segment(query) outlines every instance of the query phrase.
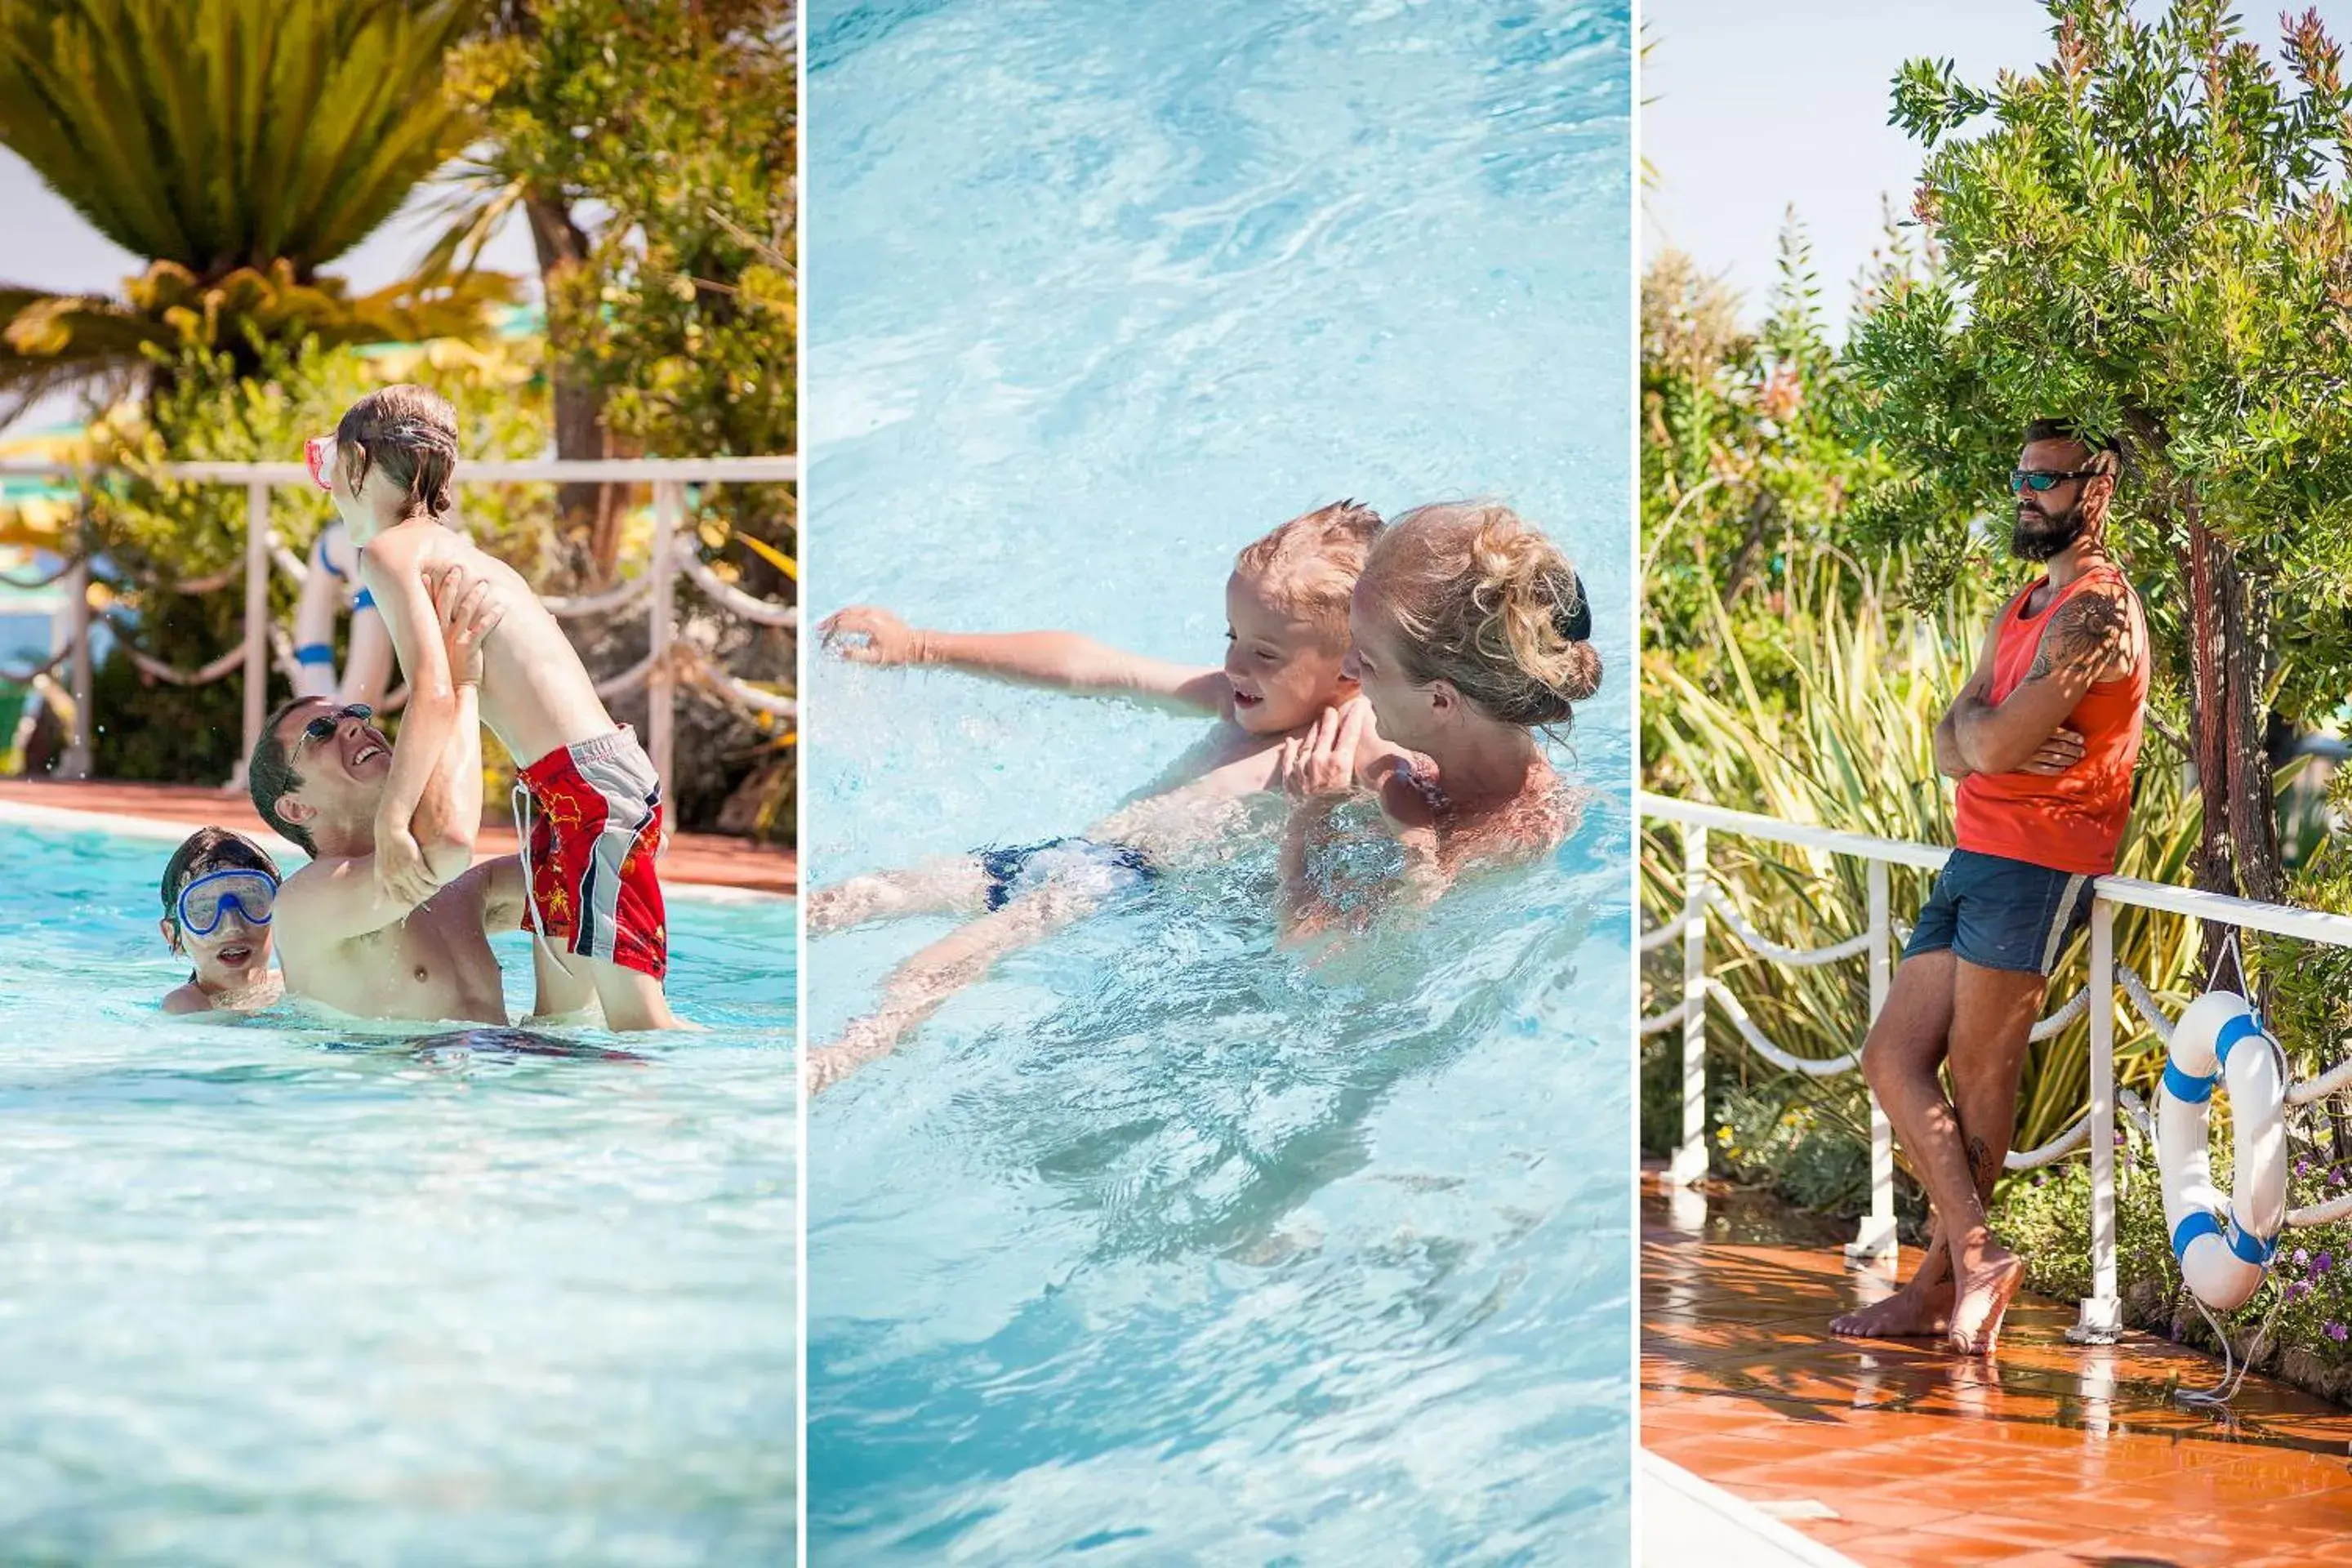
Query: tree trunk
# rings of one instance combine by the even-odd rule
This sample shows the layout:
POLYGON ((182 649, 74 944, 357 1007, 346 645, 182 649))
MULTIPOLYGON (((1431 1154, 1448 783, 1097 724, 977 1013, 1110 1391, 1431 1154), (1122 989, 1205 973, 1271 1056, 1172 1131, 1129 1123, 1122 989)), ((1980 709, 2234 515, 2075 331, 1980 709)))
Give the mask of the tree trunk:
MULTIPOLYGON (((2273 800, 2272 770, 2262 709, 2264 661, 2260 609, 2227 540, 2205 527, 2193 487, 2182 485, 2177 496, 2185 527, 2182 555, 2189 589, 2192 744, 2204 805, 2197 886, 2265 902, 2276 902, 2284 890, 2284 877, 2273 800)), ((2214 981, 2229 929, 2208 923, 2201 952, 2209 984, 2214 981)))
MULTIPOLYGON (((546 303, 557 457, 563 458, 600 458, 607 455, 601 390, 568 359, 574 347, 560 300, 569 278, 585 264, 589 239, 559 197, 533 193, 525 202, 546 303)), ((586 538, 593 578, 597 584, 610 581, 617 562, 620 488, 589 482, 559 484, 556 498, 562 530, 567 538, 586 538)))

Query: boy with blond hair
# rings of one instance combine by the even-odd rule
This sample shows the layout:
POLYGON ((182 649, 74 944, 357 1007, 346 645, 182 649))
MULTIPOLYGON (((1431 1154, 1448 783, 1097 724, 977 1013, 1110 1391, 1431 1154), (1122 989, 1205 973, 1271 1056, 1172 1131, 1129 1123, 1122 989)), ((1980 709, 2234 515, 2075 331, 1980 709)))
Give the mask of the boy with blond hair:
POLYGON ((1381 520, 1370 509, 1346 500, 1292 519, 1241 551, 1226 585, 1227 651, 1222 667, 1191 666, 1132 654, 1071 632, 966 634, 912 627, 887 610, 863 605, 843 609, 820 626, 827 646, 850 661, 886 666, 929 666, 1077 695, 1118 698, 1216 719, 1214 726, 1162 776, 1083 835, 1020 847, 996 847, 916 868, 861 876, 813 895, 807 914, 812 936, 869 921, 930 914, 970 915, 968 924, 908 959, 886 982, 881 1005, 810 1058, 811 1087, 819 1089, 893 1049, 904 1034, 1007 952, 1040 941, 1213 840, 1249 797, 1283 790, 1283 743, 1310 732, 1320 717, 1356 694, 1348 668, 1349 595, 1381 520))

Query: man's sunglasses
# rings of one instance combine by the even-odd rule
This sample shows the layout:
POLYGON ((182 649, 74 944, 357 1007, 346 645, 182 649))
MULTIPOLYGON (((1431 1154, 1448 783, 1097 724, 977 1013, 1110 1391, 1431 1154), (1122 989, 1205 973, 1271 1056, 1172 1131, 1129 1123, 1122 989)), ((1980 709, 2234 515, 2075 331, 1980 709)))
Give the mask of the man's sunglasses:
POLYGON ((344 721, 355 719, 363 721, 372 718, 373 709, 367 704, 350 704, 310 721, 303 728, 302 740, 313 743, 321 743, 332 737, 344 721))
POLYGON ((322 491, 332 492, 338 443, 332 436, 317 436, 305 440, 304 459, 310 478, 322 491))
POLYGON ((2043 493, 2068 480, 2095 477, 2101 470, 2033 470, 2013 469, 2010 477, 2010 487, 2013 493, 2030 489, 2037 493, 2043 493))

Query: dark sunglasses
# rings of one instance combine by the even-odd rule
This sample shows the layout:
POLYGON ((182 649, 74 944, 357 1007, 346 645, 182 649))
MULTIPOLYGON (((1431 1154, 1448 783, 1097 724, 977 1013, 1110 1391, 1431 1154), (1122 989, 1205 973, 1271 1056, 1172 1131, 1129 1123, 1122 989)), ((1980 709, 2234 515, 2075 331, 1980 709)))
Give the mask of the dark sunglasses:
POLYGON ((2010 477, 2010 487, 2013 493, 2030 489, 2037 493, 2045 493, 2066 480, 2095 477, 2100 470, 2033 470, 2013 469, 2010 477))
POLYGON ((311 743, 322 742, 331 738, 344 721, 353 719, 364 721, 371 718, 373 710, 369 705, 357 703, 345 706, 333 712, 314 718, 304 726, 303 739, 311 743))

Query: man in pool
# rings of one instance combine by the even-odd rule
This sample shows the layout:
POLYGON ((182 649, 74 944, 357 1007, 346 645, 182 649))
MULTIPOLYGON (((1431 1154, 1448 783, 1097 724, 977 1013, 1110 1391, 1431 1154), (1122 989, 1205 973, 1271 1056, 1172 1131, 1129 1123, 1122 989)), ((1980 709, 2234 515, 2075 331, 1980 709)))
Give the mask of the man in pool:
POLYGON ((283 878, 267 852, 230 829, 209 826, 190 836, 174 852, 163 873, 161 932, 169 949, 192 963, 190 977, 165 995, 160 1004, 166 1014, 181 1015, 219 1011, 247 1012, 268 1006, 281 995, 281 983, 271 964, 273 906, 283 878))
MULTIPOLYGON (((475 710, 483 640, 499 621, 496 601, 484 584, 453 569, 436 578, 432 597, 457 700, 459 721, 435 761, 415 821, 433 889, 422 900, 388 888, 374 868, 374 822, 396 752, 362 705, 339 706, 327 697, 297 698, 272 715, 250 760, 248 777, 255 807, 273 827, 315 857, 278 889, 274 931, 288 991, 349 1014, 368 1017, 507 1023, 500 973, 486 933, 524 927, 527 887, 516 856, 472 864, 481 812, 480 726, 475 710)), ((539 1014, 566 1013, 586 1006, 592 989, 535 947, 539 1014)))
POLYGON ((2030 1031, 2044 1005, 2047 980, 2069 935, 2088 918, 2093 879, 2111 873, 2126 819, 2150 670, 2146 621, 2136 595, 2105 549, 2105 530, 2120 466, 2112 440, 2095 447, 2066 423, 2034 421, 2010 485, 2017 500, 2011 551, 2045 572, 2005 606, 1986 637, 1979 665, 1936 728, 1938 772, 1958 781, 1957 843, 1910 937, 1885 1005, 1864 1045, 1863 1068, 1929 1194, 1936 1224, 1914 1278, 1892 1297, 1832 1323, 1840 1336, 1938 1338, 1958 1354, 1990 1354, 2024 1263, 1991 1236, 1985 1212, 2014 1134, 2015 1105, 2030 1031), (1937 1072, 1948 1059, 1953 1093, 1947 1099, 1937 1072))

